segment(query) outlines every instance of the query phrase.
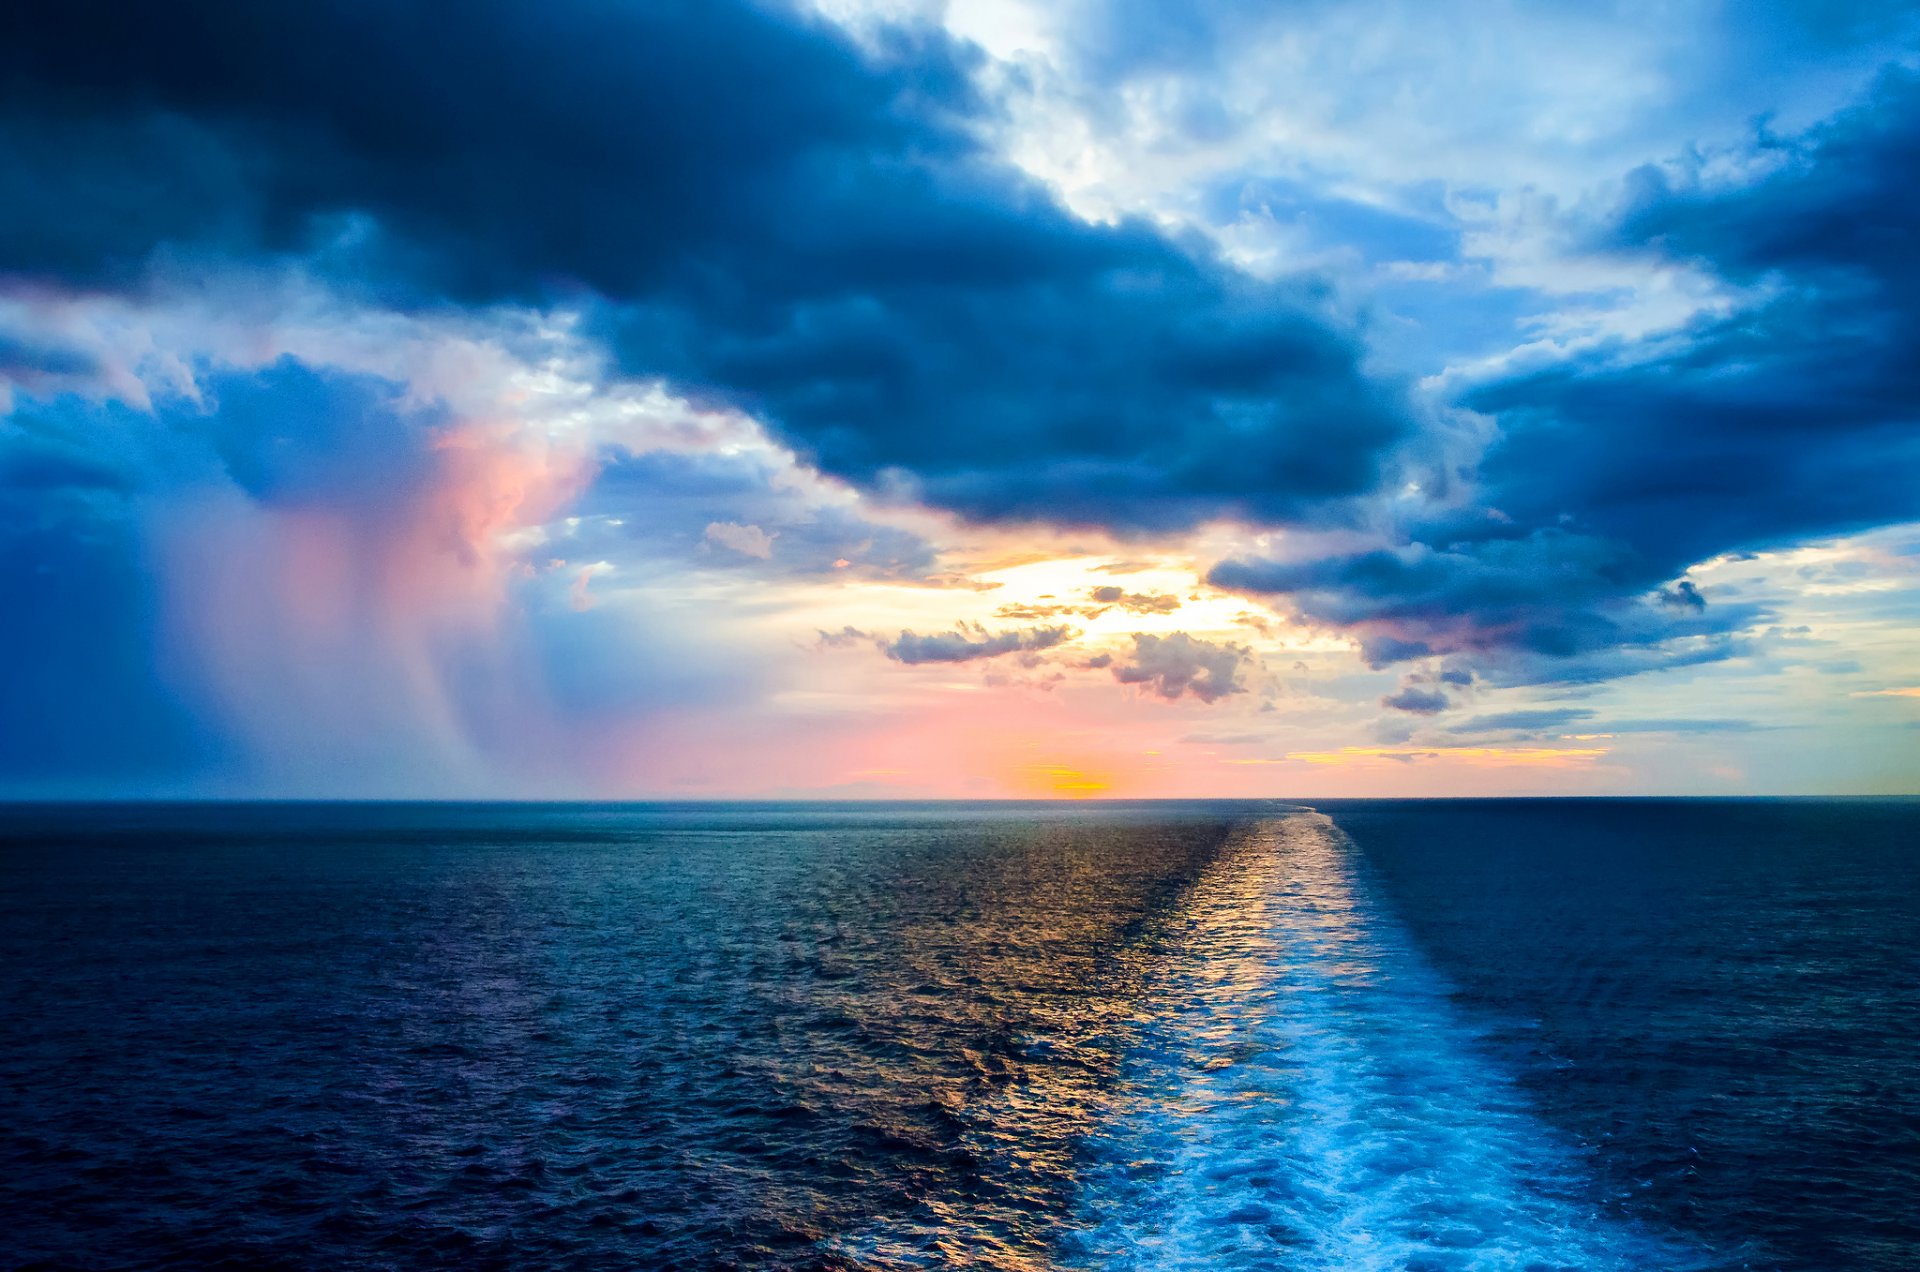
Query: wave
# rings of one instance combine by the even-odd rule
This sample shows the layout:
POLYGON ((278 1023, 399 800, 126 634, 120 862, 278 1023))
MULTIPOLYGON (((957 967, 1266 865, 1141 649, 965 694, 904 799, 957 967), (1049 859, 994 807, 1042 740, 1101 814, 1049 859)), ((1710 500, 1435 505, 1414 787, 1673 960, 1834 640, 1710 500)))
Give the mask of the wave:
POLYGON ((1247 825, 1207 871, 1165 925, 1145 1008, 1152 1013, 1099 1133, 1088 1140, 1076 1222, 1061 1251, 1069 1265, 1116 1269, 1257 1268, 1487 1272, 1552 1269, 1671 1269, 1715 1266, 1703 1253, 1606 1212, 1575 1147, 1532 1114, 1520 1092, 1476 1050, 1474 1031, 1399 925, 1370 895, 1349 843, 1327 817, 1304 810, 1247 825))

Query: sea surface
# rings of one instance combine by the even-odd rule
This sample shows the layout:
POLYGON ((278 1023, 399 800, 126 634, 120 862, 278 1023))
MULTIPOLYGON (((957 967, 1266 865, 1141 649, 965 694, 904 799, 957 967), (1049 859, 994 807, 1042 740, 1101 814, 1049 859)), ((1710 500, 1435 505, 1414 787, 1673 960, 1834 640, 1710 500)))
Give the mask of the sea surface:
POLYGON ((1920 1268, 1920 802, 1567 800, 1276 803, 729 805, 235 805, 0 807, 0 1267, 267 1269, 1003 1268, 1452 1270, 1920 1268))

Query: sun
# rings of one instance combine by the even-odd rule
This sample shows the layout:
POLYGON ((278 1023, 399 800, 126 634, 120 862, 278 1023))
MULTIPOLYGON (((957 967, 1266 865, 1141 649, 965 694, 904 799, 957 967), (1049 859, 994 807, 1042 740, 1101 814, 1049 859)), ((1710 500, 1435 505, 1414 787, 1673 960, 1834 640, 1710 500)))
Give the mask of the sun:
POLYGON ((1020 772, 1020 784, 1023 789, 1042 792, 1056 798, 1085 799, 1099 797, 1112 789, 1112 782, 1108 777, 1061 764, 1038 763, 1024 766, 1020 772))

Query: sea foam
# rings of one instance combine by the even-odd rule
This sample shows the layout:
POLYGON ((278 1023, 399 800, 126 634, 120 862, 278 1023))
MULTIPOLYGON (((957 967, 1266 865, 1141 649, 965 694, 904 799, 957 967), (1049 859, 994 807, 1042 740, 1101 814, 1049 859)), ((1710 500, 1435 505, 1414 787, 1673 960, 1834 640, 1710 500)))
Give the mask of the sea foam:
POLYGON ((1449 1000, 1449 989, 1370 894, 1350 844, 1327 817, 1302 809, 1246 826, 1167 921, 1151 987, 1152 1017, 1130 1061, 1106 1130, 1092 1141, 1077 1226, 1062 1252, 1077 1265, 1115 1269, 1248 1268, 1447 1271, 1711 1267, 1713 1260, 1607 1213, 1583 1169, 1580 1151, 1531 1114, 1520 1093, 1477 1048, 1474 1029, 1449 1000))

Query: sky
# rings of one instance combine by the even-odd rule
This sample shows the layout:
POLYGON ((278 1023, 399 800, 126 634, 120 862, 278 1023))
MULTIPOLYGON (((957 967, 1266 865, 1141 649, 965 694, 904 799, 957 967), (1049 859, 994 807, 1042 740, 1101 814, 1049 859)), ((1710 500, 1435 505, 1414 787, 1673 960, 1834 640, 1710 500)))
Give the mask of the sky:
POLYGON ((1920 7, 1882 3, 1121 0, 548 0, 70 3, 0 14, 0 798, 861 798, 1900 793, 1920 788, 1920 7))

